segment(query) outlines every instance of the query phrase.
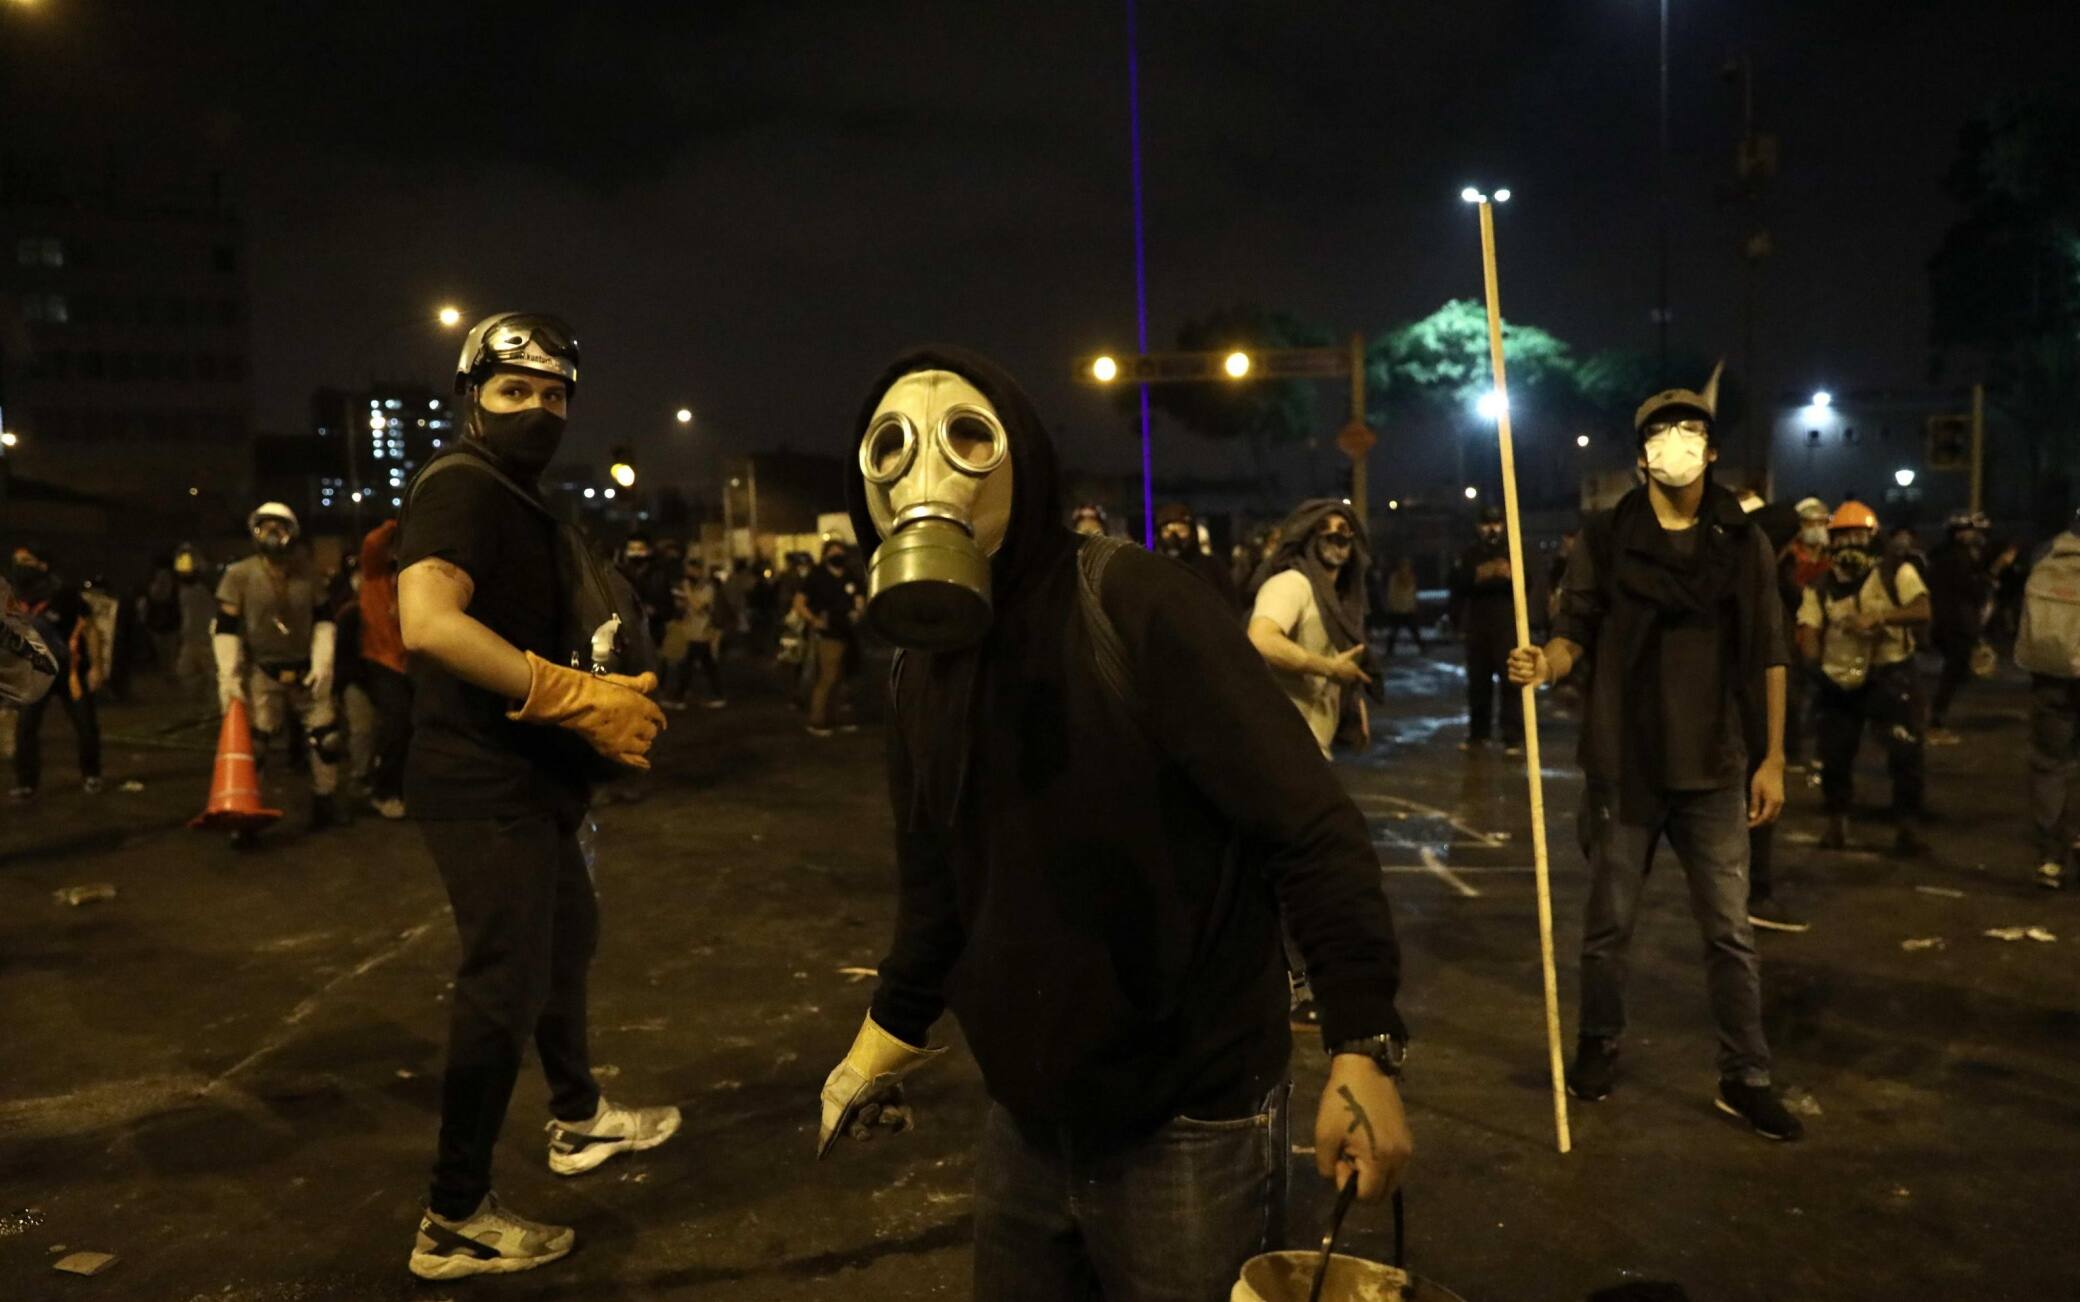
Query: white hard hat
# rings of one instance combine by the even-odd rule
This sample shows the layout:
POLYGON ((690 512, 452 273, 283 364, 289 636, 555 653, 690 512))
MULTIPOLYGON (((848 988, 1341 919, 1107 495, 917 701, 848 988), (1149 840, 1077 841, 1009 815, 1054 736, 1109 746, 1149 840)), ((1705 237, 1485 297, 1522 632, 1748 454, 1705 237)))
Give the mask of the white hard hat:
POLYGON ((287 525, 292 539, 300 534, 300 526, 296 516, 290 507, 283 503, 270 501, 260 505, 248 517, 249 532, 257 530, 263 520, 274 519, 279 520, 287 525))

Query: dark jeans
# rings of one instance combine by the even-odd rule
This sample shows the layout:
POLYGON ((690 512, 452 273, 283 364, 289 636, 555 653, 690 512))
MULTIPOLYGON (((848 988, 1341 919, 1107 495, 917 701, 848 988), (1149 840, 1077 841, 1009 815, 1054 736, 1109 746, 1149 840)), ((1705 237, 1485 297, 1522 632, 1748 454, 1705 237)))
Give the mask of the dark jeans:
POLYGON ((422 822, 421 829, 449 894, 463 952, 453 993, 438 1153, 428 1205, 450 1219, 468 1215, 490 1189, 492 1157, 528 1040, 533 1039, 551 1090, 550 1110, 560 1120, 584 1120, 596 1110, 600 1091, 590 1070, 587 1043, 587 975, 598 937, 598 914, 590 874, 576 836, 579 815, 561 818, 545 812, 508 820, 477 819, 422 822))
POLYGON ((2070 782, 2076 767, 2076 742, 2080 742, 2080 681, 2032 674, 2029 760, 2031 805, 2040 863, 2067 864, 2075 835, 2068 821, 2070 782))
POLYGON ((1956 692, 1972 676, 1971 658, 1979 640, 1974 633, 1949 633, 1937 639, 1937 647, 1942 657, 1942 666, 1934 696, 1931 712, 1932 726, 1943 727, 1956 692))
POLYGON ((411 735, 412 688, 409 678, 371 661, 363 661, 367 676, 365 684, 376 711, 374 735, 375 745, 369 777, 370 794, 378 800, 401 798, 404 767, 411 735))
POLYGON ((1924 737, 1920 680, 1911 660, 1870 670, 1862 687, 1848 691, 1825 679, 1820 682, 1816 712, 1824 807, 1829 814, 1846 815, 1852 806, 1854 766, 1866 722, 1875 726, 1886 749, 1892 786, 1892 805, 1895 815, 1912 816, 1922 811, 1924 783, 1924 737))
POLYGON ((1466 646, 1466 658, 1469 723, 1469 739, 1478 741, 1491 737, 1491 705, 1496 692, 1496 679, 1500 678, 1501 733, 1504 740, 1513 744, 1521 741, 1523 734, 1521 690, 1507 682, 1507 658, 1512 646, 1511 638, 1494 636, 1470 629, 1466 646))
POLYGON ((1386 633, 1385 654, 1393 655, 1401 632, 1406 631, 1412 640, 1419 655, 1425 651, 1417 615, 1413 613, 1397 614, 1391 613, 1386 616, 1386 633))
POLYGON ((1628 953, 1643 888, 1658 842, 1665 836, 1684 870, 1693 915, 1702 937, 1710 1002, 1719 1037, 1719 1075, 1759 1086, 1770 1082, 1771 1058, 1761 1024, 1759 966, 1747 914, 1749 853, 1746 790, 1738 784, 1711 791, 1663 793, 1663 811, 1658 825, 1627 824, 1618 817, 1615 791, 1593 785, 1584 796, 1582 838, 1592 876, 1582 950, 1580 1036, 1618 1039, 1625 1028, 1623 990, 1629 967, 1628 953))
POLYGON ((75 733, 80 773, 84 779, 98 778, 101 774, 101 751, 97 709, 94 694, 90 692, 75 700, 70 694, 62 677, 41 700, 18 708, 14 760, 17 786, 34 790, 41 784, 41 726, 50 705, 54 700, 62 707, 75 733))
POLYGON ((991 1107, 976 1164, 974 1297, 995 1302, 1226 1302, 1246 1258, 1280 1244, 1287 1155, 1287 1086, 1278 1087, 1257 1116, 1219 1121, 1176 1119, 1122 1152, 1086 1153, 1067 1137, 1031 1135, 999 1107, 991 1107))
POLYGON ((668 693, 672 700, 684 701, 692 685, 692 674, 697 667, 706 679, 711 699, 719 700, 724 698, 719 661, 711 644, 703 639, 690 642, 684 655, 670 670, 672 682, 668 693))
POLYGON ((1809 725, 1808 702, 1811 690, 1811 671, 1804 665, 1795 663, 1787 668, 1784 736, 1784 746, 1787 765, 1800 765, 1804 763, 1806 738, 1809 725))
POLYGON ((1774 835, 1776 823, 1750 829, 1749 834, 1750 881, 1748 896, 1749 907, 1751 912, 1754 906, 1770 899, 1773 885, 1774 835))

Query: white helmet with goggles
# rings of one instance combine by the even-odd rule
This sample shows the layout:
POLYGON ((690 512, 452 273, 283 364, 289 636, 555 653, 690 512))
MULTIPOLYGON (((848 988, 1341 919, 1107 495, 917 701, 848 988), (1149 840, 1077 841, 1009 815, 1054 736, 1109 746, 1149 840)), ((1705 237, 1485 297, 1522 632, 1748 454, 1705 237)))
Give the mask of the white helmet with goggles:
POLYGON ((465 339, 456 365, 455 390, 461 394, 480 384, 496 367, 511 367, 562 380, 571 394, 575 392, 579 355, 578 345, 570 326, 557 316, 536 313, 504 312, 485 317, 472 327, 465 339))

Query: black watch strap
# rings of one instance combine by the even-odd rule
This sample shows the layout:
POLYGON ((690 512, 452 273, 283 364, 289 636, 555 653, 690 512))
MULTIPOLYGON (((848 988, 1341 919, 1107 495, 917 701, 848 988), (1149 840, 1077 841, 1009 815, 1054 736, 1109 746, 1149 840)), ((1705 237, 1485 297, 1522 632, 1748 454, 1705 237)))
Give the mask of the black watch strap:
POLYGON ((1398 1079, 1402 1074, 1407 1052, 1406 1044, 1390 1034, 1382 1034, 1364 1038, 1325 1044, 1326 1051, 1332 1056, 1354 1054, 1371 1058, 1386 1076, 1398 1079))

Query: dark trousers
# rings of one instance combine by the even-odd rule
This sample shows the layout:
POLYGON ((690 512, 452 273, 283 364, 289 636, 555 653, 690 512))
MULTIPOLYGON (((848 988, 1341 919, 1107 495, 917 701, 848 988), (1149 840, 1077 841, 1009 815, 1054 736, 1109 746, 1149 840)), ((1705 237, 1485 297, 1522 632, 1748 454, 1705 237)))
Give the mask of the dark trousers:
POLYGON ((61 678, 42 699, 19 708, 17 712, 14 762, 17 786, 33 790, 41 784, 41 726, 50 705, 55 700, 62 707, 75 733, 80 773, 84 779, 98 778, 101 774, 100 736, 94 693, 89 692, 76 699, 70 695, 65 680, 61 678))
POLYGON ((1511 743, 1519 742, 1523 735, 1521 691, 1507 681, 1507 657, 1513 645, 1512 636, 1478 628, 1468 630, 1466 649, 1469 739, 1479 741, 1491 737, 1492 704, 1496 693, 1496 680, 1501 678, 1500 693, 1501 734, 1504 740, 1511 743))
POLYGON ((1749 855, 1750 863, 1748 900, 1750 911, 1758 904, 1770 899, 1773 883, 1774 837, 1776 823, 1749 829, 1749 855))
POLYGON ((469 1215, 490 1189, 492 1156, 518 1074, 524 1047, 532 1038, 551 1089, 550 1112, 563 1121, 587 1120, 596 1110, 600 1092, 590 1069, 587 1042, 587 974, 598 940, 598 915, 590 873, 576 836, 578 818, 536 813, 518 819, 427 821, 420 826, 450 898, 463 952, 453 993, 438 1152, 428 1205, 450 1219, 469 1215))
POLYGON ((1932 726, 1943 727, 1956 693, 1964 683, 1972 677, 1971 659, 1978 642, 1976 635, 1968 633, 1951 633, 1937 639, 1937 647, 1942 657, 1942 665, 1935 691, 1930 715, 1932 726))
POLYGON ((1819 684, 1816 717, 1825 810, 1832 815, 1846 815, 1852 806, 1854 765, 1866 723, 1876 728, 1886 749, 1892 786, 1892 810, 1899 816, 1917 815, 1922 809, 1924 784, 1924 738, 1920 681, 1911 660, 1870 670, 1864 685, 1851 691, 1823 678, 1819 684))
POLYGON ((1749 852, 1746 788, 1738 784, 1712 791, 1663 793, 1661 819, 1652 825, 1624 822, 1616 807, 1616 793, 1598 785, 1584 796, 1582 841, 1590 862, 1591 882, 1582 949, 1580 1036, 1617 1039, 1626 1027, 1623 990, 1629 969, 1629 949, 1643 889, 1659 841, 1666 836, 1684 872, 1693 915, 1703 941, 1708 990, 1719 1041, 1717 1064, 1720 1075, 1758 1085, 1770 1082, 1771 1060, 1761 1023, 1759 965, 1747 916, 1749 852))
POLYGON ((408 677, 371 661, 363 661, 368 676, 365 684, 375 708, 374 749, 369 777, 370 794, 380 800, 401 798, 404 767, 411 736, 412 687, 408 677))
POLYGON ((2031 805, 2040 863, 2068 864, 2075 833, 2068 822, 2069 788, 2076 766, 2076 743, 2080 743, 2080 681, 2032 674, 2029 760, 2031 805))
POLYGON ((1787 668, 1784 734, 1784 746, 1787 765, 1800 765, 1804 763, 1806 735, 1809 724, 1808 711, 1811 671, 1803 664, 1793 664, 1787 668))
POLYGON ((690 690, 694 671, 698 669, 706 679, 710 698, 720 700, 724 696, 719 662, 712 644, 705 640, 690 641, 684 655, 672 671, 673 682, 670 694, 672 699, 684 701, 690 690))
POLYGON ((1279 1086, 1255 1116, 1214 1122, 1178 1118, 1122 1152, 1086 1153, 1065 1136, 1035 1137, 995 1105, 989 1112, 976 1164, 974 1298, 1005 1302, 1226 1302, 1245 1260, 1281 1242, 1287 1153, 1286 1086, 1279 1086))
POLYGON ((1425 651, 1417 614, 1412 613, 1389 613, 1386 618, 1386 636, 1385 655, 1393 654, 1401 632, 1407 631, 1419 655, 1425 651))

